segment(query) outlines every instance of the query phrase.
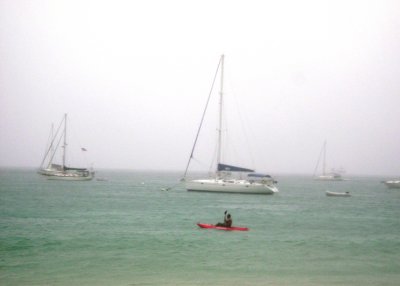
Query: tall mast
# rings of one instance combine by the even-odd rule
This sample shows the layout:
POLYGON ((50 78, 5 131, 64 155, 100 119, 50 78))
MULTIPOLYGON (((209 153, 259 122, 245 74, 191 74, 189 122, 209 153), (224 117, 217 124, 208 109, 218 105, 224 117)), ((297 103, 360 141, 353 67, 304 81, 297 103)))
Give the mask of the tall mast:
POLYGON ((66 162, 66 154, 67 142, 66 138, 67 132, 67 114, 65 114, 64 119, 64 137, 63 154, 63 158, 62 163, 64 171, 65 170, 66 162))
POLYGON ((221 161, 221 154, 222 134, 222 119, 223 113, 222 115, 223 109, 223 87, 224 67, 224 55, 221 55, 221 74, 220 93, 219 112, 219 118, 218 137, 217 160, 218 165, 221 161))
MULTIPOLYGON (((51 126, 50 139, 50 145, 49 149, 51 155, 52 154, 54 153, 54 148, 53 144, 54 140, 54 124, 53 122, 51 126)), ((47 168, 51 168, 52 162, 53 157, 51 156, 49 161, 48 164, 47 168)))

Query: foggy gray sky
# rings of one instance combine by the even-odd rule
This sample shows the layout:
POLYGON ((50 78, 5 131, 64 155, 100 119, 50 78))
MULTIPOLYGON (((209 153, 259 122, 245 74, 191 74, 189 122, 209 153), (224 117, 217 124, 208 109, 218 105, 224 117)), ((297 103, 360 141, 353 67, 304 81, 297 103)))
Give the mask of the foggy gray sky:
MULTIPOLYGON (((65 112, 69 117, 69 146, 72 153, 74 144, 88 149, 84 159, 96 168, 114 168, 168 170, 184 170, 220 55, 226 55, 226 98, 234 98, 240 108, 235 114, 240 123, 228 125, 230 130, 243 124, 248 125, 243 145, 237 145, 235 154, 248 148, 242 155, 251 162, 244 165, 273 174, 286 173, 313 174, 324 139, 328 142, 327 164, 329 168, 345 168, 349 174, 400 175, 400 2, 384 0, 370 1, 219 1, 215 0, 195 1, 87 1, 34 1, 0 0, 0 166, 19 166, 36 167, 40 164, 49 135, 51 123, 58 124, 65 112)), ((213 143, 206 143, 215 136, 205 132, 195 157, 207 164, 212 158, 200 158, 213 143)), ((216 119, 211 108, 208 117, 216 119)))

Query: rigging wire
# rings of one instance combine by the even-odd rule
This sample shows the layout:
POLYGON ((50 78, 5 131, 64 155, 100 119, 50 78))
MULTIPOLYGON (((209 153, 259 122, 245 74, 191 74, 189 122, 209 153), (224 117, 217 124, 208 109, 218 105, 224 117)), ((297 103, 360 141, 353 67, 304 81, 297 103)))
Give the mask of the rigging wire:
POLYGON ((320 163, 324 150, 324 145, 321 149, 318 159, 317 164, 314 170, 313 177, 315 177, 316 173, 320 163))
MULTIPOLYGON (((60 123, 58 128, 57 129, 55 134, 53 137, 45 155, 40 165, 42 167, 49 154, 51 150, 54 146, 54 142, 58 136, 59 131, 61 130, 61 126, 62 126, 65 119, 64 116, 60 123)), ((54 157, 55 153, 54 151, 53 153, 50 157, 49 164, 51 163, 54 157)), ((59 145, 60 141, 59 141, 55 149, 53 150, 57 150, 57 149, 59 145)), ((62 137, 63 136, 59 137, 62 138, 62 137)))
POLYGON ((193 156, 195 148, 201 129, 208 106, 211 96, 214 86, 220 67, 222 59, 220 59, 215 74, 212 84, 207 101, 203 112, 196 136, 194 142, 189 159, 183 176, 183 181, 186 177, 187 173, 190 163, 193 158, 193 156))
POLYGON ((245 113, 241 112, 243 108, 245 108, 244 104, 239 102, 239 100, 237 96, 234 92, 232 92, 233 96, 232 97, 235 101, 235 105, 239 119, 241 130, 244 137, 244 143, 247 147, 247 150, 250 161, 252 168, 256 168, 254 167, 256 166, 254 156, 252 152, 253 148, 251 148, 252 146, 250 142, 250 138, 254 138, 254 133, 250 128, 249 120, 248 119, 244 114, 245 113), (252 136, 249 136, 248 132, 250 132, 252 136))
MULTIPOLYGON (((59 147, 61 142, 65 135, 60 135, 58 139, 58 141, 55 147, 55 149, 56 151, 59 147)), ((53 152, 53 153, 50 159, 50 162, 52 162, 56 153, 57 152, 53 152)), ((65 146, 62 146, 62 148, 65 148, 65 146)), ((63 167, 65 167, 64 165, 63 167)))
MULTIPOLYGON (((47 156, 49 151, 46 150, 50 150, 54 147, 52 145, 54 134, 54 124, 52 123, 49 136, 47 142, 47 144, 45 150, 45 155, 43 159, 42 164, 40 166, 41 169, 43 169, 43 165, 45 160, 47 156)), ((47 167, 47 168, 49 167, 51 162, 48 162, 47 167)))
POLYGON ((248 117, 244 116, 242 109, 245 108, 244 104, 239 99, 238 95, 235 93, 230 81, 228 76, 226 82, 229 87, 230 101, 225 100, 225 113, 230 113, 232 116, 225 116, 224 120, 225 132, 225 148, 223 148, 226 152, 226 156, 237 161, 249 163, 254 170, 256 164, 254 158, 250 142, 250 138, 249 133, 252 135, 251 138, 254 138, 254 132, 250 128, 248 117), (243 157, 239 155, 243 152, 238 152, 241 148, 242 145, 246 147, 247 156, 243 157), (231 132, 227 132, 227 130, 231 130, 229 125, 240 126, 240 129, 236 128, 234 129, 240 133, 231 132), (236 121, 228 120, 228 118, 232 119, 236 119, 236 121), (240 138, 240 140, 236 139, 240 138))
MULTIPOLYGON (((211 154, 213 154, 212 159, 209 166, 208 172, 210 175, 215 168, 215 166, 217 159, 218 148, 217 144, 215 144, 213 153, 211 154)), ((218 137, 217 133, 216 132, 216 137, 218 137)), ((217 140, 214 141, 217 142, 217 140)))
MULTIPOLYGON (((254 169, 256 165, 256 161, 254 155, 252 151, 254 149, 251 143, 252 139, 256 138, 254 134, 255 134, 250 123, 249 117, 245 115, 252 114, 248 112, 242 112, 246 110, 246 106, 248 110, 248 101, 239 100, 243 97, 240 93, 239 96, 236 92, 238 89, 233 86, 229 78, 234 78, 231 76, 227 78, 227 85, 229 86, 231 95, 230 98, 232 99, 231 102, 232 109, 234 109, 235 115, 239 120, 239 124, 234 124, 240 126, 240 134, 240 138, 243 139, 240 143, 244 144, 247 153, 246 160, 241 160, 241 162, 246 162, 250 163, 251 167, 254 169)), ((236 69, 228 69, 227 73, 231 74, 236 69)), ((239 152, 235 152, 235 154, 239 154, 239 152)), ((240 153, 245 154, 246 153, 240 153)))

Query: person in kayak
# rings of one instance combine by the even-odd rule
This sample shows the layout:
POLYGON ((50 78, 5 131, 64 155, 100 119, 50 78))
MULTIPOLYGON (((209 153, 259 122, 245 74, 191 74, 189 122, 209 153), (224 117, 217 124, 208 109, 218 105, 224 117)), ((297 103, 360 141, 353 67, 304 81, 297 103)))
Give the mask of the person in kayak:
POLYGON ((222 227, 226 227, 230 228, 232 225, 232 218, 230 214, 225 211, 224 214, 224 223, 217 223, 216 226, 222 227))

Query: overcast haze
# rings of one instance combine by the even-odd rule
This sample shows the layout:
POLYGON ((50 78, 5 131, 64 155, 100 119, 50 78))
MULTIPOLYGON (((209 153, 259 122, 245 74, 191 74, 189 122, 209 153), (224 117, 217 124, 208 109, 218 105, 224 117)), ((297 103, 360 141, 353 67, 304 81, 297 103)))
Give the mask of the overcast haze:
MULTIPOLYGON (((313 174, 324 139, 328 142, 327 164, 329 168, 345 168, 348 174, 400 176, 400 1, 216 1, 36 1, 0 0, 0 166, 39 167, 52 123, 58 124, 64 113, 68 113, 69 141, 72 153, 73 143, 86 148, 85 159, 96 168, 120 168, 136 170, 184 170, 220 56, 225 53, 226 97, 234 98, 241 109, 235 113, 241 124, 229 125, 229 129, 246 124, 246 147, 237 144, 236 154, 249 147, 251 162, 244 165, 273 174, 288 173, 313 174)), ((203 150, 213 144, 199 141, 199 151, 194 155, 200 160, 203 150)), ((214 139, 213 135, 204 133, 202 138, 214 139)), ((211 108, 208 117, 216 119, 211 108)))

